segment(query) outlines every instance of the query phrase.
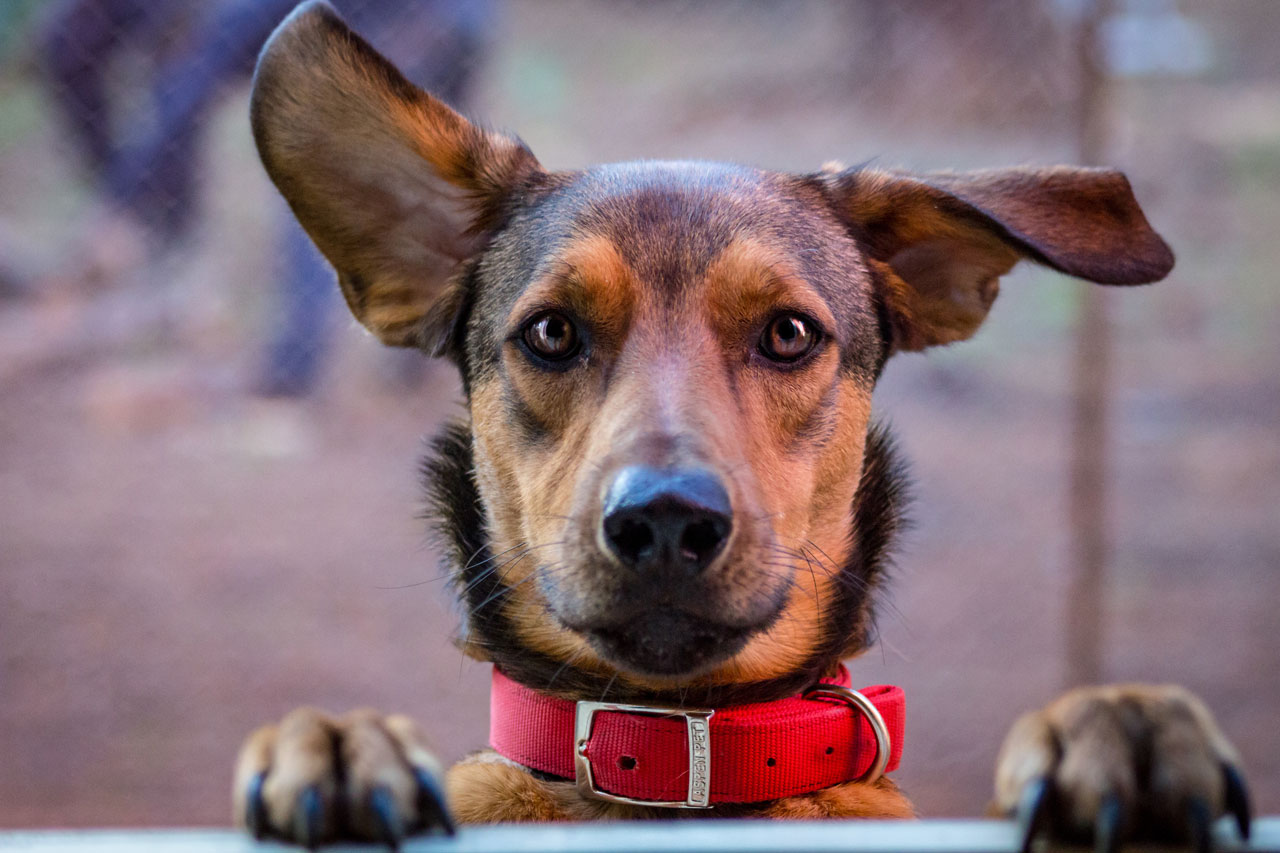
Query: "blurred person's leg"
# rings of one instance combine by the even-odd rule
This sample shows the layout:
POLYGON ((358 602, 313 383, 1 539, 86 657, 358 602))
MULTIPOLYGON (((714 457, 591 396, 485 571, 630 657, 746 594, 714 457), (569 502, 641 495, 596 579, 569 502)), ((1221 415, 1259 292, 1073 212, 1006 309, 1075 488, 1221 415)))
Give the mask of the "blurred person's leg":
POLYGON ((114 150, 111 132, 112 124, 111 111, 104 76, 112 55, 146 19, 146 4, 141 0, 69 0, 56 5, 45 20, 41 42, 41 63, 55 103, 66 121, 74 142, 80 149, 96 179, 101 178, 107 168, 114 150))
POLYGON ((287 271, 278 279, 281 283, 264 325, 272 331, 262 375, 258 382, 257 391, 266 396, 305 396, 314 390, 322 368, 338 291, 334 272, 293 217, 288 215, 282 240, 284 263, 288 265, 287 271))
POLYGON ((51 8, 40 29, 41 65, 55 104, 66 120, 72 144, 81 150, 99 195, 68 224, 67 250, 49 268, 36 274, 35 290, 42 292, 75 289, 138 272, 153 254, 152 236, 143 222, 117 203, 111 178, 118 168, 128 141, 121 143, 121 129, 146 123, 137 116, 151 103, 148 94, 116 78, 121 54, 139 61, 138 68, 155 67, 180 28, 189 7, 171 0, 68 0, 51 8))
POLYGON ((296 4, 296 0, 223 0, 209 5, 194 25, 189 45, 161 65, 155 74, 154 117, 148 133, 125 144, 106 178, 111 197, 168 241, 181 237, 189 225, 196 207, 197 157, 200 132, 209 109, 230 84, 246 79, 251 72, 259 49, 276 24, 296 4))

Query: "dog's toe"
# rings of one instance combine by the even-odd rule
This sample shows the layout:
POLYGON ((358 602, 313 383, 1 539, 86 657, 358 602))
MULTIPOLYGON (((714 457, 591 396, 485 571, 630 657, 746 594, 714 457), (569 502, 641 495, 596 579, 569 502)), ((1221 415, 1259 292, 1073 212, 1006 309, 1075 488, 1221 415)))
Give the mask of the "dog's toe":
POLYGON ((310 849, 316 847, 326 837, 326 817, 330 810, 326 808, 325 803, 318 786, 310 786, 302 791, 293 805, 292 831, 294 840, 310 849))
POLYGON ((438 827, 451 837, 456 831, 454 822, 448 810, 443 790, 438 777, 426 768, 415 767, 414 771, 418 787, 418 808, 420 816, 428 827, 438 827))
POLYGON ((453 826, 441 793, 437 766, 415 726, 404 717, 383 717, 373 711, 359 711, 335 718, 309 708, 291 712, 277 725, 257 730, 243 746, 237 770, 234 796, 236 821, 259 838, 272 837, 313 848, 333 840, 348 839, 379 842, 395 848, 410 834, 437 829, 452 833, 453 826))

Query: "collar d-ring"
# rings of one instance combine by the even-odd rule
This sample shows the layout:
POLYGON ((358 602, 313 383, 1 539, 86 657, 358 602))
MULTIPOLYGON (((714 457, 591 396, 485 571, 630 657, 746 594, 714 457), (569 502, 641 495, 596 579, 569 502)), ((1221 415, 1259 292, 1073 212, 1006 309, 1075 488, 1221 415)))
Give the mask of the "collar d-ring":
POLYGON ((839 700, 858 710, 869 723, 876 741, 876 755, 869 769, 855 781, 870 784, 879 779, 884 773, 890 759, 891 741, 887 726, 880 712, 868 698, 858 691, 848 687, 826 683, 817 685, 803 692, 803 699, 826 698, 839 700))

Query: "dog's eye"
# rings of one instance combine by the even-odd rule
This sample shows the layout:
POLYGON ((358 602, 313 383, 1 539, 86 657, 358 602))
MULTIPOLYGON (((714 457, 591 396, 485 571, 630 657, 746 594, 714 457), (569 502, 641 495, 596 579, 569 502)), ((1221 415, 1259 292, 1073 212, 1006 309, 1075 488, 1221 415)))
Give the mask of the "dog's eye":
POLYGON ((765 329, 760 341, 759 348, 764 355, 772 360, 780 362, 795 362, 807 355, 817 343, 819 336, 813 324, 803 317, 795 314, 782 314, 772 320, 765 329))
POLYGON ((579 336, 572 322, 562 314, 555 312, 547 312, 537 317, 526 326, 523 337, 526 344, 533 353, 542 358, 551 361, 557 361, 569 358, 579 351, 579 336))

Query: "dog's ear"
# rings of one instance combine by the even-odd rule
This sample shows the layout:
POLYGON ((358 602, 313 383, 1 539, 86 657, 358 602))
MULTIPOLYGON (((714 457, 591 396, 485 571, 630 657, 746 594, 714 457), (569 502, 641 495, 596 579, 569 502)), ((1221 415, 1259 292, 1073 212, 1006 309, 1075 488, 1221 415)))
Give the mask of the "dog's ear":
POLYGON ((1105 284, 1140 284, 1161 280, 1173 267, 1173 253, 1147 221, 1124 175, 1114 170, 1058 167, 1045 169, 1020 168, 971 172, 916 175, 865 169, 827 170, 819 176, 838 215, 864 244, 884 286, 882 294, 892 322, 895 349, 914 350, 969 338, 985 318, 998 291, 998 278, 1025 257, 1074 276, 1105 284))
POLYGON ((277 29, 263 49, 256 70, 251 101, 251 127, 266 170, 318 247, 336 269, 342 292, 357 319, 387 345, 420 347, 439 355, 450 348, 454 322, 463 300, 455 274, 484 246, 505 202, 516 189, 542 173, 537 161, 518 139, 483 130, 405 79, 394 66, 352 31, 326 2, 311 2, 299 6, 277 29))

